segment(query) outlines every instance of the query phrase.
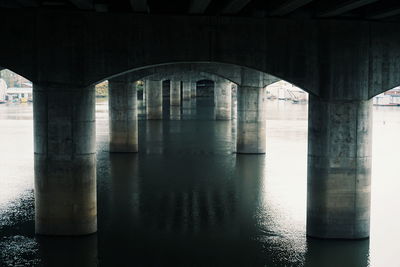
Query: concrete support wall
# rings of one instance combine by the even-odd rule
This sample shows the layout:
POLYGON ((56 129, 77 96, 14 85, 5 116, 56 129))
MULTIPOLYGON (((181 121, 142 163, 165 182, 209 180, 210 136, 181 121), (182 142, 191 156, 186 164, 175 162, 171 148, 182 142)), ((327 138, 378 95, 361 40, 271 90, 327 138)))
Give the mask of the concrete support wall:
POLYGON ((146 107, 147 119, 152 120, 157 120, 162 119, 163 110, 162 105, 163 105, 162 86, 162 81, 158 80, 147 80, 145 81, 146 99, 146 107))
POLYGON ((109 117, 110 139, 109 148, 110 152, 138 152, 138 132, 137 109, 137 91, 136 86, 133 82, 114 80, 109 80, 109 117))
POLYGON ((96 158, 95 135, 95 92, 94 87, 84 88, 46 84, 45 86, 34 84, 34 141, 35 163, 35 233, 49 235, 82 235, 97 232, 96 181, 96 158))
POLYGON ((183 92, 182 99, 185 100, 190 100, 191 96, 191 82, 189 81, 183 81, 182 86, 182 94, 183 92))
POLYGON ((370 201, 371 148, 372 126, 372 100, 364 101, 337 101, 324 101, 317 97, 310 95, 309 104, 308 164, 307 223, 307 235, 320 238, 337 238, 352 239, 369 237, 370 201))
POLYGON ((192 98, 196 98, 197 94, 197 83, 194 81, 192 81, 191 84, 191 96, 192 98))
POLYGON ((232 83, 230 82, 221 81, 219 82, 215 82, 214 92, 215 112, 215 116, 216 120, 230 120, 231 118, 231 87, 232 83))
POLYGON ((243 86, 239 86, 237 94, 237 114, 238 118, 237 125, 237 153, 262 154, 266 152, 266 132, 265 128, 266 122, 265 106, 266 96, 265 88, 243 86))
POLYGON ((170 85, 170 106, 180 106, 181 104, 181 81, 171 80, 170 85))

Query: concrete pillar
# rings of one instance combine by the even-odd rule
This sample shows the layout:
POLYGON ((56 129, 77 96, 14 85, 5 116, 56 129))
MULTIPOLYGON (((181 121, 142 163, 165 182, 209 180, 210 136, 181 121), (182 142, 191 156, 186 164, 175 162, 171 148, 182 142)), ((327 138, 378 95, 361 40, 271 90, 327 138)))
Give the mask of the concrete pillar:
POLYGON ((232 152, 236 153, 237 141, 237 85, 232 83, 231 102, 231 121, 232 141, 232 152))
POLYGON ((180 106, 181 104, 181 81, 170 80, 170 106, 180 106))
POLYGON ((215 110, 215 116, 216 120, 230 120, 231 118, 231 90, 232 82, 221 81, 219 82, 215 82, 214 92, 215 110))
POLYGON ((163 109, 162 107, 163 103, 162 90, 162 81, 158 80, 146 80, 145 82, 146 94, 146 107, 147 119, 152 120, 161 120, 162 118, 163 109))
POLYGON ((138 132, 137 109, 137 89, 135 84, 129 81, 117 80, 118 78, 109 80, 109 123, 110 135, 109 152, 138 152, 138 132))
POLYGON ((337 238, 350 239, 365 238, 369 236, 370 202, 371 145, 372 127, 372 100, 364 101, 326 101, 314 96, 310 95, 309 100, 308 155, 307 226, 307 235, 312 237, 325 238, 337 238))
POLYGON ((182 99, 185 100, 190 100, 191 96, 191 82, 189 81, 183 81, 182 84, 182 92, 183 94, 182 99))
POLYGON ((193 81, 191 83, 191 96, 192 98, 196 98, 197 94, 197 82, 193 81))
POLYGON ((170 120, 181 120, 181 107, 179 106, 170 106, 170 120))
POLYGON ((34 130, 35 174, 35 230, 36 234, 53 235, 82 235, 97 232, 96 181, 96 158, 95 135, 95 93, 94 86, 89 88, 55 85, 42 85, 34 84, 34 130))
POLYGON ((265 109, 266 97, 264 88, 245 86, 239 86, 237 93, 237 114, 238 118, 237 125, 237 144, 236 153, 263 154, 266 150, 266 133, 265 128, 266 122, 265 109))
POLYGON ((146 83, 143 84, 143 88, 142 99, 145 106, 146 103, 146 83))

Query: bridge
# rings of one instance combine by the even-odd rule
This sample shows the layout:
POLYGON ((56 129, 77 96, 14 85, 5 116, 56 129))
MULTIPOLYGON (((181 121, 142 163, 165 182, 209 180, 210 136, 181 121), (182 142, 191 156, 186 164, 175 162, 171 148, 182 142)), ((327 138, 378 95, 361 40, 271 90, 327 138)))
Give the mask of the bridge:
POLYGON ((12 70, 33 82, 34 106, 36 233, 51 235, 79 235, 97 232, 95 124, 94 111, 94 84, 109 79, 110 97, 110 147, 112 152, 137 152, 137 110, 135 81, 145 80, 147 119, 160 119, 162 80, 171 80, 169 86, 176 105, 180 105, 177 87, 183 80, 183 93, 187 98, 193 90, 191 84, 202 76, 216 81, 217 106, 222 110, 219 119, 232 119, 237 111, 237 142, 236 153, 265 153, 265 87, 281 79, 296 85, 310 94, 309 103, 307 233, 310 237, 356 239, 369 237, 370 206, 372 97, 400 85, 400 7, 395 0, 338 0, 334 1, 310 0, 265 1, 255 0, 130 1, 82 0, 58 1, 18 0, 1 2, 0 19, 2 26, 2 40, 0 44, 0 66, 12 70))

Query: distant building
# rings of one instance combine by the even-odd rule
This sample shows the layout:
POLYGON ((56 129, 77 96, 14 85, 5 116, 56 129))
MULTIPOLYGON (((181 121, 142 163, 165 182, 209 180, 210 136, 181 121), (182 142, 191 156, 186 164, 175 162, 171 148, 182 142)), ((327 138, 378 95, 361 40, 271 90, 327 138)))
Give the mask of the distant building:
POLYGON ((373 98, 373 104, 377 106, 400 106, 400 87, 396 87, 392 89, 378 95, 373 98))
POLYGON ((6 100, 18 100, 22 102, 32 101, 32 87, 24 87, 18 88, 12 87, 14 88, 8 88, 6 92, 6 100))
POLYGON ((2 101, 6 100, 7 89, 7 85, 5 81, 5 80, 0 78, 0 101, 2 101))

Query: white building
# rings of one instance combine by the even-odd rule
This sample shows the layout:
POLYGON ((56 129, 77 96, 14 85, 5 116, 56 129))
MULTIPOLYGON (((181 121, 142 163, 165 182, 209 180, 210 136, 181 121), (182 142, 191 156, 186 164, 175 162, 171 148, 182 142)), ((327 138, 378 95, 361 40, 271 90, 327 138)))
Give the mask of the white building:
POLYGON ((4 101, 6 99, 7 89, 7 85, 5 81, 5 80, 0 78, 0 101, 4 101))
POLYGON ((23 102, 25 102, 29 100, 32 100, 32 87, 23 87, 19 88, 8 88, 6 92, 8 97, 8 100, 12 100, 17 99, 23 102))

